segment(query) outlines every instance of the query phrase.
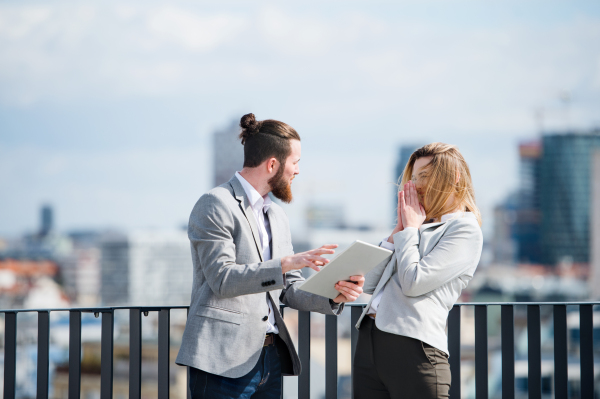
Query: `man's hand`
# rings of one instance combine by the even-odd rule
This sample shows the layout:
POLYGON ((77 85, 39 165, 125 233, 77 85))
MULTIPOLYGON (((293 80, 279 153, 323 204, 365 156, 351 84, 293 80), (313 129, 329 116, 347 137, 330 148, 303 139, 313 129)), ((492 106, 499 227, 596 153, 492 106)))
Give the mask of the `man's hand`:
POLYGON ((331 261, 320 256, 324 254, 333 254, 336 252, 333 250, 339 246, 336 244, 328 244, 316 249, 315 249, 281 258, 282 272, 284 274, 292 270, 301 269, 305 267, 310 267, 318 272, 320 270, 319 266, 323 266, 331 261))
POLYGON ((365 280, 364 276, 358 275, 356 276, 350 276, 351 282, 344 281, 340 281, 335 285, 335 289, 341 293, 332 301, 336 303, 351 302, 356 300, 363 292, 363 288, 365 280))

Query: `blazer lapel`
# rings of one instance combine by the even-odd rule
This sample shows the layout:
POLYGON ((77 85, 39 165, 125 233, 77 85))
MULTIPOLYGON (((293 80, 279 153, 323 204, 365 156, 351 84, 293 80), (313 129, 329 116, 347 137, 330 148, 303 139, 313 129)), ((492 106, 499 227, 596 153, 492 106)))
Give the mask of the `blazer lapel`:
POLYGON ((264 261, 262 253, 262 246, 259 240, 259 232, 256 219, 253 212, 251 205, 241 184, 235 175, 229 182, 233 190, 235 197, 240 204, 240 207, 246 218, 251 228, 252 233, 261 262, 264 261))
POLYGON ((419 227, 419 230, 421 233, 426 230, 433 227, 437 227, 438 226, 446 223, 446 221, 442 222, 439 222, 424 224, 419 227))
POLYGON ((279 248, 278 243, 279 245, 280 234, 278 234, 279 230, 279 221, 274 213, 272 204, 267 211, 267 217, 269 218, 269 222, 271 231, 271 258, 276 259, 280 257, 279 248))

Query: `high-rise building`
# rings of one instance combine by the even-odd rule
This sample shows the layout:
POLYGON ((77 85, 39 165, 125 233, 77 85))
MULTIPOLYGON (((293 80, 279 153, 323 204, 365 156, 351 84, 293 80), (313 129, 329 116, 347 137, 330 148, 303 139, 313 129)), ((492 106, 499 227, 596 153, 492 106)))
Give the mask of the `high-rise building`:
POLYGON ((41 217, 40 236, 44 237, 52 231, 53 227, 53 211, 50 205, 47 204, 42 206, 41 211, 41 217))
POLYGON ((540 206, 540 166, 542 154, 542 143, 538 140, 519 143, 519 147, 520 163, 519 167, 520 171, 520 184, 519 189, 514 207, 514 222, 511 228, 511 235, 516 244, 516 251, 515 256, 517 261, 521 263, 541 263, 540 238, 540 225, 541 221, 540 206))
POLYGON ((541 234, 540 241, 542 264, 555 265, 561 263, 589 263, 590 259, 591 177, 591 164, 593 151, 600 146, 600 131, 588 133, 578 133, 545 135, 542 139, 542 155, 540 165, 540 189, 539 196, 541 216, 541 234))
POLYGON ((243 147, 239 138, 240 128, 238 122, 234 120, 228 127, 215 131, 213 135, 213 185, 217 186, 226 182, 233 176, 235 172, 242 169, 244 156, 243 147))
MULTIPOLYGON (((394 175, 395 183, 398 184, 401 182, 404 169, 413 152, 422 146, 422 144, 409 144, 400 146, 398 152, 398 156, 394 171, 394 175)), ((398 193, 399 188, 394 184, 392 199, 393 197, 392 208, 392 226, 395 226, 397 222, 397 215, 398 193)))
POLYGON ((193 273, 189 241, 185 231, 139 231, 121 235, 114 235, 104 238, 101 244, 101 277, 102 281, 101 290, 101 298, 104 305, 138 305, 142 306, 163 305, 180 305, 189 303, 191 295, 193 273))

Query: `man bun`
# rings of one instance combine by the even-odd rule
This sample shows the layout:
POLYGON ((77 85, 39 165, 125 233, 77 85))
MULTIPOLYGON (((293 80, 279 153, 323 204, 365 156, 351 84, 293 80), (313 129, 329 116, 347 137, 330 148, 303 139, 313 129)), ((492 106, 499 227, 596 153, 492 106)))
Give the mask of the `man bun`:
POLYGON ((241 130, 239 137, 244 148, 244 162, 243 167, 253 168, 258 166, 270 157, 275 157, 280 163, 285 164, 287 158, 290 154, 291 150, 290 140, 296 140, 300 141, 300 137, 296 131, 290 126, 283 122, 271 119, 257 121, 254 114, 250 113, 243 116, 240 121, 241 130))
POLYGON ((245 144, 246 140, 250 137, 255 135, 259 133, 260 129, 262 123, 256 120, 255 115, 250 113, 243 116, 240 121, 240 126, 242 130, 239 136, 241 139, 242 144, 245 144))

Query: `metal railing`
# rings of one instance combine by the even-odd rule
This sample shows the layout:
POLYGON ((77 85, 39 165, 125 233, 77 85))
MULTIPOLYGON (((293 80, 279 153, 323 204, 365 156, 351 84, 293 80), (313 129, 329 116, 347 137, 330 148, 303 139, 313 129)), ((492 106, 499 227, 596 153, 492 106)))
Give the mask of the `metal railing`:
MULTIPOLYGON (((580 386, 582 398, 594 398, 593 319, 593 306, 600 302, 583 302, 529 303, 517 302, 513 303, 468 303, 456 304, 450 312, 448 320, 448 342, 452 379, 450 398, 461 398, 461 308, 474 307, 475 345, 475 395, 477 399, 488 399, 488 306, 501 306, 502 398, 515 398, 515 306, 525 306, 527 310, 528 392, 529 398, 542 398, 541 317, 540 306, 552 306, 554 333, 554 394, 556 398, 568 398, 567 305, 579 306, 580 336, 580 386)), ((100 398, 113 399, 114 310, 129 310, 129 399, 140 399, 142 380, 142 314, 146 315, 150 312, 158 312, 158 398, 169 399, 170 369, 170 312, 174 309, 189 309, 185 306, 154 307, 111 307, 54 309, 0 310, 5 317, 4 368, 4 399, 15 399, 16 383, 17 314, 27 312, 37 312, 38 317, 37 370, 37 399, 48 399, 49 392, 50 312, 69 311, 68 399, 80 399, 81 383, 81 341, 82 313, 94 313, 98 318, 101 314, 101 335, 100 398)), ((338 389, 337 355, 338 339, 338 317, 329 315, 325 319, 325 399, 337 399, 338 389)), ((310 399, 310 380, 311 313, 300 311, 298 315, 298 350, 303 369, 302 373, 298 378, 298 399, 310 399)), ((349 304, 351 324, 351 339, 352 363, 359 333, 354 327, 366 304, 349 304)))

